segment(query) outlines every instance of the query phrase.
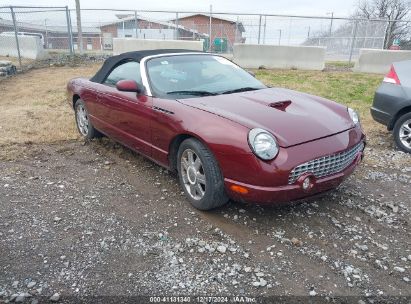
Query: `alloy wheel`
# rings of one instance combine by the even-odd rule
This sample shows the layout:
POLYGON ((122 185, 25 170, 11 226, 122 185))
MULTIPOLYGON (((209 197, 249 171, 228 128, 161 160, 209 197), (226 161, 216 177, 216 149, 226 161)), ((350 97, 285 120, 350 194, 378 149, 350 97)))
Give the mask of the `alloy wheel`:
POLYGON ((80 132, 83 136, 87 136, 89 127, 89 122, 87 112, 84 106, 85 105, 79 104, 81 105, 78 105, 76 113, 77 123, 80 132))
POLYGON ((406 121, 405 121, 400 128, 399 133, 399 137, 401 142, 406 148, 411 149, 411 119, 410 119, 406 121))
POLYGON ((204 197, 206 189, 206 179, 202 162, 200 158, 194 151, 190 149, 186 149, 182 154, 181 159, 181 171, 182 177, 186 190, 191 197, 196 200, 200 200, 204 197))

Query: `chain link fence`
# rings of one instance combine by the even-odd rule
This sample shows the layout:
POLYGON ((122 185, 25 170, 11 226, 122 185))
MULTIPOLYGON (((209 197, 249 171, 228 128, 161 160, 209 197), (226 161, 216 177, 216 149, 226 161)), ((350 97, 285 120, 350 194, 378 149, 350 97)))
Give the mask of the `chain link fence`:
MULTIPOLYGON (((73 53, 70 17, 70 12, 67 7, 0 7, 0 60, 7 59, 15 63, 21 68, 39 59, 45 58, 48 53, 58 52, 73 53)), ((95 31, 99 36, 99 30, 95 31)))
POLYGON ((81 22, 82 44, 79 39, 76 12, 65 7, 0 7, 0 60, 6 58, 16 63, 17 67, 22 68, 29 62, 41 59, 45 53, 48 57, 58 54, 77 54, 81 53, 110 55, 113 50, 113 38, 120 38, 198 40, 203 41, 203 51, 222 53, 232 53, 234 43, 297 46, 301 45, 326 47, 326 59, 330 61, 352 61, 356 59, 361 48, 383 49, 387 47, 387 33, 394 22, 401 22, 410 38, 411 21, 368 20, 344 18, 335 18, 333 14, 326 17, 294 16, 258 14, 243 14, 212 12, 185 12, 130 10, 86 9, 81 10, 81 22), (26 36, 37 37, 36 55, 28 51, 26 36))

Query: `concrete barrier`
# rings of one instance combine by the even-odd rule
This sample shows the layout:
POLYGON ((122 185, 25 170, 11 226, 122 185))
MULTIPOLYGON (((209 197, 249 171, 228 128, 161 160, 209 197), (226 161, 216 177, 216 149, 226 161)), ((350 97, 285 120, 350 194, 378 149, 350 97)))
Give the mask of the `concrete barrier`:
MULTIPOLYGON (((45 52, 39 37, 27 36, 18 36, 21 57, 25 58, 38 60, 39 59, 43 59, 47 57, 47 52, 45 52)), ((15 36, 0 36, 0 56, 18 57, 18 53, 16 43, 15 36)))
POLYGON ((407 60, 411 60, 411 51, 399 50, 387 50, 365 49, 360 49, 360 53, 358 61, 356 62, 353 70, 357 72, 374 73, 379 73, 384 74, 388 72, 392 63, 398 61, 407 60))
POLYGON ((323 70, 325 66, 325 47, 293 46, 258 45, 254 44, 234 44, 234 62, 245 68, 258 68, 262 66, 269 69, 275 68, 290 69, 315 70, 323 70))
POLYGON ((147 39, 125 38, 113 38, 113 50, 114 56, 125 52, 134 51, 144 50, 161 49, 185 49, 199 51, 203 50, 203 41, 195 41, 173 40, 159 40, 147 39))

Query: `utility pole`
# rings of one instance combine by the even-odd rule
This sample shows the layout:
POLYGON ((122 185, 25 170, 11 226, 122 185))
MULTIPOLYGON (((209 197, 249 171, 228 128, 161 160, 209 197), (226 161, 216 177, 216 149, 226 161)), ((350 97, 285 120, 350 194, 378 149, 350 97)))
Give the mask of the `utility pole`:
POLYGON ((239 20, 239 16, 237 16, 237 18, 235 30, 235 34, 234 43, 237 43, 238 31, 239 20))
POLYGON ((349 59, 349 62, 351 65, 353 53, 355 46, 355 42, 357 34, 358 26, 359 21, 357 21, 359 20, 355 21, 354 31, 351 43, 349 59))
POLYGON ((46 19, 48 18, 44 19, 45 31, 44 48, 48 48, 48 32, 47 23, 48 19, 46 19))
POLYGON ((179 38, 179 17, 178 12, 176 12, 175 27, 175 40, 178 40, 179 38))
POLYGON ((388 49, 392 34, 392 21, 389 17, 387 21, 388 21, 385 32, 383 45, 383 49, 388 49))
POLYGON ((330 26, 329 31, 329 35, 331 38, 332 34, 333 20, 334 12, 331 12, 326 14, 329 15, 331 14, 330 26))
POLYGON ((68 6, 65 7, 66 13, 67 26, 68 40, 68 44, 70 49, 70 53, 71 57, 74 53, 73 40, 73 38, 72 27, 70 9, 69 11, 68 6))
POLYGON ((134 11, 135 21, 135 38, 138 38, 138 16, 137 11, 134 11))
POLYGON ((210 9, 209 24, 209 50, 207 51, 211 52, 212 48, 212 5, 210 5, 210 9))
POLYGON ((263 44, 265 44, 266 34, 266 26, 267 16, 265 16, 264 21, 263 36, 263 44))
POLYGON ((279 38, 278 45, 281 45, 281 39, 282 33, 282 29, 278 29, 279 33, 279 38))
POLYGON ((77 38, 78 46, 80 54, 84 53, 83 52, 83 39, 82 30, 81 19, 80 0, 75 0, 76 6, 77 33, 77 38))
POLYGON ((312 27, 308 26, 308 32, 307 37, 309 40, 310 36, 310 32, 311 28, 312 27))
POLYGON ((22 68, 22 63, 20 49, 18 35, 18 30, 17 23, 14 10, 12 6, 10 6, 10 10, 12 18, 14 30, 16 45, 17 50, 18 54, 19 64, 21 70, 22 68))
POLYGON ((288 37, 288 45, 290 45, 291 34, 292 26, 292 18, 290 18, 289 21, 288 37))

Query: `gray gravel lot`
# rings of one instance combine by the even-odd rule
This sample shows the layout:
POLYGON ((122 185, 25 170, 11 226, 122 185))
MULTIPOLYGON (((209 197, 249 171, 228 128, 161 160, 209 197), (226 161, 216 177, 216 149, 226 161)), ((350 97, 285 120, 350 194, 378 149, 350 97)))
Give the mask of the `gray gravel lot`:
POLYGON ((411 156, 394 150, 388 138, 381 137, 379 145, 369 146, 366 151, 366 160, 356 172, 335 191, 291 205, 265 207, 231 202, 225 207, 209 212, 201 212, 191 207, 182 194, 175 176, 149 161, 106 139, 85 143, 78 141, 67 141, 51 145, 33 145, 25 148, 24 156, 12 161, 0 161, 0 303, 9 301, 35 303, 39 298, 62 302, 71 297, 95 296, 172 295, 236 295, 361 296, 366 304, 368 297, 411 296, 411 251, 410 224, 411 196, 411 156))

